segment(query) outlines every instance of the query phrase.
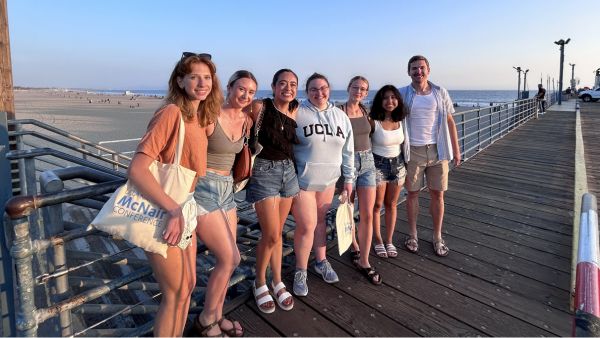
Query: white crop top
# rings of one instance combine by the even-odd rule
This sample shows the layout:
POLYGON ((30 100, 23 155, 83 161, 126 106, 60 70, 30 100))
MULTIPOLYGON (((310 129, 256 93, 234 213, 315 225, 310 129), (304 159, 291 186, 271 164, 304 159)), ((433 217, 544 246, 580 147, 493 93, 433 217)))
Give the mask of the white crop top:
POLYGON ((394 130, 386 130, 381 126, 381 122, 375 119, 375 129, 372 135, 372 151, 373 153, 383 157, 390 158, 397 157, 400 153, 401 149, 400 145, 404 142, 404 135, 401 121, 399 124, 399 128, 394 130))

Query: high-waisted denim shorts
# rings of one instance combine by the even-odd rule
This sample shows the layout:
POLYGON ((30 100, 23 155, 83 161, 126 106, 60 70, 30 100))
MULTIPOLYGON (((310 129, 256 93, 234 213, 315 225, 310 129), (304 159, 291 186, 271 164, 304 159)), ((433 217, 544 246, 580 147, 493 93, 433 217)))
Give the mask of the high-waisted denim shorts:
POLYGON ((299 192, 299 187, 296 173, 293 161, 290 159, 274 161, 260 158, 257 157, 254 162, 251 176, 246 191, 246 201, 250 203, 255 203, 270 197, 277 197, 286 198, 296 196, 299 192))
POLYGON ((236 208, 236 204, 234 200, 233 185, 233 179, 231 175, 223 176, 208 170, 206 176, 200 177, 194 191, 194 195, 198 208, 198 216, 212 212, 219 209, 226 211, 236 208))
POLYGON ((364 151, 358 151, 354 153, 355 155, 354 163, 355 169, 355 187, 376 187, 376 170, 373 155, 371 150, 366 150, 364 151))
POLYGON ((398 182, 406 177, 406 169, 404 164, 404 160, 402 154, 401 154, 396 157, 388 158, 373 154, 375 164, 376 172, 376 178, 377 184, 391 182, 398 182))

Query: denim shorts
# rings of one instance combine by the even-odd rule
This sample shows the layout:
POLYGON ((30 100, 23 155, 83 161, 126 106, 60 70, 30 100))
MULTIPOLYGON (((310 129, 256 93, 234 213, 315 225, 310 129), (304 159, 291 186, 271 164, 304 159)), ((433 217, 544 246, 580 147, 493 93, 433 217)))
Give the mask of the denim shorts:
POLYGON ((402 180, 406 177, 406 169, 404 164, 404 160, 402 154, 398 155, 397 157, 389 158, 383 157, 373 153, 376 171, 376 178, 377 184, 391 182, 398 182, 402 180))
POLYGON ((354 174, 355 178, 355 182, 354 183, 355 187, 376 187, 376 171, 373 154, 371 150, 366 150, 364 151, 359 151, 355 152, 354 164, 355 170, 354 174))
POLYGON ((246 189, 246 201, 250 203, 255 203, 270 197, 277 197, 286 198, 296 196, 299 192, 299 187, 296 173, 293 161, 289 159, 275 161, 264 159, 257 157, 254 162, 251 176, 246 189))
POLYGON ((198 216, 203 215, 220 209, 227 211, 237 207, 234 200, 233 187, 233 179, 231 175, 226 176, 220 175, 208 170, 206 176, 200 177, 194 191, 194 195, 197 205, 198 216))

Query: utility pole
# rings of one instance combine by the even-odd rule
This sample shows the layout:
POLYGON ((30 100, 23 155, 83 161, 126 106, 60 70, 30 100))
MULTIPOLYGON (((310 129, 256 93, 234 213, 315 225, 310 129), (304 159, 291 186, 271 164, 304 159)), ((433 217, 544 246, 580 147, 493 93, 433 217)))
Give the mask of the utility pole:
POLYGON ((558 105, 562 105, 562 95, 563 75, 564 53, 564 46, 569 43, 570 39, 569 37, 567 40, 560 39, 559 41, 555 41, 554 43, 560 46, 560 63, 559 84, 559 90, 558 101, 558 105))
POLYGON ((518 76, 518 84, 517 95, 517 99, 518 101, 521 97, 520 82, 521 84, 521 74, 522 70, 520 66, 516 67, 513 66, 514 69, 517 70, 518 76))

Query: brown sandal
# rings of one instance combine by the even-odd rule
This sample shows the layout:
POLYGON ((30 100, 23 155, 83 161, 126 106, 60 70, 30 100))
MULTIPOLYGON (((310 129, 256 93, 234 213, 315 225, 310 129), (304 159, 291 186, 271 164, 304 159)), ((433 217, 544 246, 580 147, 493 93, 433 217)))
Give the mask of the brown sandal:
POLYGON ((197 333, 202 337, 225 337, 225 333, 222 331, 218 334, 214 335, 208 335, 208 331, 209 331, 216 326, 218 327, 220 321, 216 321, 212 323, 205 326, 203 326, 200 322, 200 316, 197 316, 195 320, 193 325, 197 333))
POLYGON ((374 269, 376 268, 370 267, 364 268, 357 264, 356 265, 357 269, 373 284, 375 285, 379 285, 382 283, 382 279, 380 274, 374 269))
POLYGON ((218 323, 221 330, 225 334, 230 337, 241 337, 244 335, 244 331, 240 323, 237 321, 229 319, 224 316, 216 323, 218 323), (232 326, 232 328, 228 329, 224 329, 222 325, 222 324, 224 320, 227 320, 231 322, 232 326))

